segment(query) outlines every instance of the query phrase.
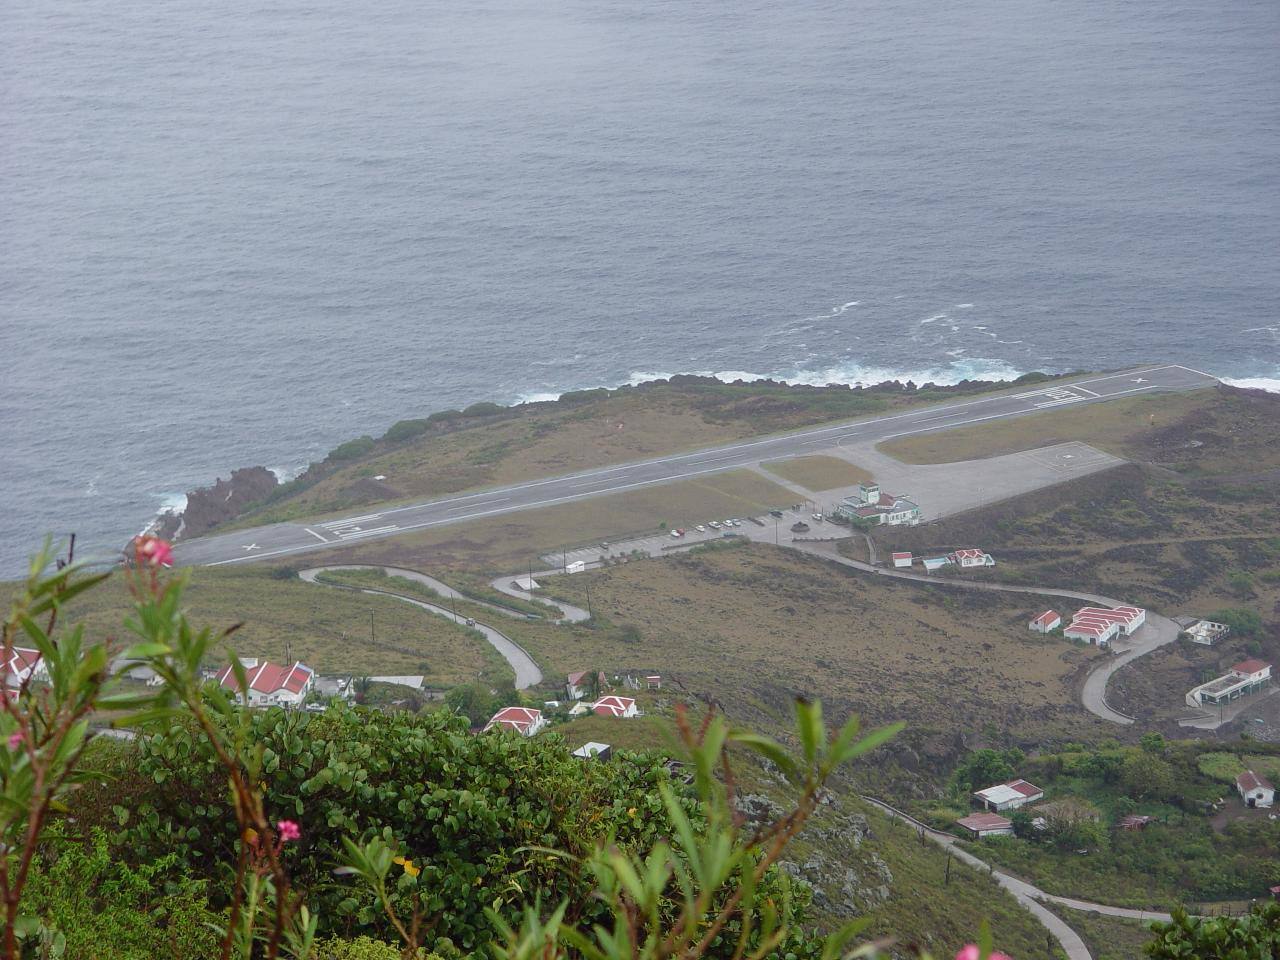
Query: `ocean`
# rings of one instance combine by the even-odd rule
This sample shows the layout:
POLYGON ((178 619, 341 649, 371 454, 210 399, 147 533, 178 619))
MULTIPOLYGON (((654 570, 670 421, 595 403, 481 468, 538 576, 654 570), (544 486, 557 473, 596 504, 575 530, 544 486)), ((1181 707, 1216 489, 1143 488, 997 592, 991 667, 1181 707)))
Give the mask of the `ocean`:
POLYGON ((388 0, 380 3, 0 0, 6 37, 0 92, 0 576, 18 575, 43 534, 76 531, 88 551, 111 550, 187 491, 243 465, 263 464, 287 477, 346 438, 385 430, 395 420, 485 399, 510 402, 681 372, 778 377, 807 383, 966 379, 1172 360, 1250 385, 1280 389, 1280 4, 1267 0, 1100 3, 1075 0, 596 2, 585 0, 388 0))

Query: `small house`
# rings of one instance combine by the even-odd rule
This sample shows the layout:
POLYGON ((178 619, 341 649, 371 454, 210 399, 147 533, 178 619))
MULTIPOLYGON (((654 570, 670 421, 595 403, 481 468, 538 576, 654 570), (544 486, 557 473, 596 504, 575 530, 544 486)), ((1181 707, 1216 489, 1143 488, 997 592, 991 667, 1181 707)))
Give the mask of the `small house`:
POLYGON ((1051 632, 1059 627, 1062 622, 1061 616, 1055 611, 1051 609, 1043 612, 1029 622, 1028 626, 1031 631, 1046 634, 1051 632))
POLYGON ((585 561, 579 560, 567 564, 565 568, 565 572, 570 574, 582 572, 586 569, 585 561))
MULTIPOLYGON (((578 671, 567 675, 566 681, 566 691, 568 699, 573 700, 583 699, 589 691, 590 677, 590 671, 578 671)), ((605 674, 601 671, 596 672, 596 691, 597 695, 606 688, 607 681, 605 674)))
POLYGON ((1245 805, 1252 808, 1269 808, 1273 805, 1275 797, 1275 790, 1268 780, 1251 770, 1247 770, 1236 777, 1237 789, 1245 805))
POLYGON ((913 561, 913 555, 909 552, 896 552, 891 554, 892 561, 895 568, 911 568, 913 561))
POLYGON ((987 567, 995 566, 995 562, 991 555, 977 548, 971 548, 958 550, 950 554, 949 558, 953 563, 962 568, 987 567))
POLYGON ((4 675, 6 686, 19 687, 29 679, 47 679, 48 675, 46 666, 39 651, 32 648, 12 646, 8 660, 0 668, 4 675))
POLYGON ((314 671, 299 660, 290 665, 276 664, 268 660, 259 661, 255 658, 240 660, 245 672, 247 691, 240 690, 234 667, 230 664, 216 675, 220 686, 243 697, 247 693, 248 705, 252 707, 277 706, 297 706, 303 703, 314 687, 314 671))
POLYGON ((572 756, 582 759, 589 759, 610 760, 612 753, 612 749, 610 745, 598 742, 590 741, 572 751, 572 756))
POLYGON ((660 675, 647 675, 645 678, 645 683, 646 689, 661 689, 662 685, 662 679, 660 675))
POLYGON ((633 698, 611 695, 600 698, 591 708, 594 713, 601 716, 608 716, 622 718, 633 718, 639 715, 636 702, 633 698))
POLYGON ((498 729, 513 732, 525 737, 532 737, 543 729, 547 722, 540 710, 526 707, 510 706, 498 711, 485 726, 484 730, 498 729))
POLYGON ((983 807, 990 811, 1000 811, 1016 809, 1026 804, 1044 798, 1044 793, 1042 789, 1022 779, 1016 779, 977 791, 973 795, 983 807))
POLYGON ((959 819, 955 822, 972 837, 978 839, 990 836, 1009 836, 1014 834, 1012 820, 995 813, 985 812, 979 812, 959 819))

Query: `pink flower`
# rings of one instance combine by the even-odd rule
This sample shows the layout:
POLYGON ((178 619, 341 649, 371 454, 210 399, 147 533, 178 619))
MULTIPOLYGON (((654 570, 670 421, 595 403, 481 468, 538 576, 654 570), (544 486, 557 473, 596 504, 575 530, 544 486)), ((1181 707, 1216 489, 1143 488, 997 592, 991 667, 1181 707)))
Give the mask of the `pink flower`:
POLYGON ((152 566, 172 567, 173 559, 172 546, 166 541, 157 537, 149 536, 142 536, 135 539, 135 552, 139 563, 143 563, 152 566))
POLYGON ((25 738, 22 732, 18 731, 11 734, 8 738, 8 746, 10 750, 17 750, 24 742, 25 738))
MULTIPOLYGON (((964 946, 955 956, 955 960, 980 960, 981 956, 981 949, 975 944, 971 943, 964 946)), ((1012 960, 1006 955, 999 952, 993 952, 989 955, 988 960, 1012 960)))
POLYGON ((278 834, 282 842, 288 842, 297 840, 301 837, 301 832, 298 824, 291 820, 280 820, 276 825, 278 834))

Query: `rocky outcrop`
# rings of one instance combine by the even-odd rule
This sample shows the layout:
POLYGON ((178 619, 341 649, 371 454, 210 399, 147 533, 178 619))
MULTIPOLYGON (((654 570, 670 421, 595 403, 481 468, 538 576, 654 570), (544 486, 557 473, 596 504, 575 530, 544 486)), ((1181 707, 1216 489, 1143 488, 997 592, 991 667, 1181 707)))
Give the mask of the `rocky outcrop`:
POLYGON ((278 482, 276 476, 263 466, 235 469, 226 481, 220 478, 211 486, 188 492, 186 508, 180 513, 162 515, 153 529, 154 534, 170 539, 198 537, 219 524, 231 520, 248 506, 264 499, 274 491, 278 482))

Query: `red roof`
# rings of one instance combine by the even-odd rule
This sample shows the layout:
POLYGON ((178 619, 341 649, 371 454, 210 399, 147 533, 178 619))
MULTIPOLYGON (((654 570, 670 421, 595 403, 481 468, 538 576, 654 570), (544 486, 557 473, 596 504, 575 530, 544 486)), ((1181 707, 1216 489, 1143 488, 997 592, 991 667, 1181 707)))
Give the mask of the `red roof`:
POLYGON ((985 551, 975 548, 968 548, 955 551, 953 556, 957 558, 981 558, 985 556, 985 551))
POLYGON ((541 719, 541 711, 537 709, 517 706, 510 706, 499 711, 492 717, 486 726, 485 731, 498 726, 523 734, 541 719))
POLYGON ((1002 785, 1008 787, 1027 797, 1032 797, 1043 793, 1042 789, 1035 785, 1022 779, 1011 780, 1002 785))
POLYGON ((597 715, 621 717, 625 715, 627 711, 633 708, 636 701, 632 698, 611 695, 602 698, 595 703, 592 708, 597 715))
MULTIPOLYGON (((257 665, 246 669, 246 677, 249 689, 254 692, 267 695, 285 691, 297 695, 303 690, 313 671, 297 660, 290 666, 283 666, 266 660, 257 665)), ((233 667, 229 665, 218 676, 219 683, 224 687, 233 690, 239 690, 233 667)))
POLYGON ((1047 624, 1055 619, 1060 620, 1061 618, 1059 614, 1051 609, 1042 613, 1031 622, 1038 624, 1047 624))
POLYGON ((883 507, 892 507, 896 501, 895 497, 886 493, 881 493, 878 502, 878 506, 883 507))
POLYGON ((955 821, 960 825, 975 832, 1009 828, 1013 825, 1011 820, 998 814, 987 812, 978 812, 955 821))
POLYGON ((910 552, 895 552, 890 555, 894 559, 907 559, 912 557, 914 555, 910 552))
POLYGON ((7 677, 10 673, 21 674, 28 672, 36 667, 43 656, 36 649, 13 646, 11 650, 11 655, 8 661, 0 664, 0 676, 7 677))
POLYGON ((1273 665, 1256 658, 1249 658, 1231 667, 1234 672, 1245 674, 1251 674, 1271 667, 1273 665))
POLYGON ((879 516, 880 512, 879 508, 872 506, 865 506, 857 509, 855 512, 859 517, 866 517, 879 516))
POLYGON ((1089 622, 1073 621, 1068 627, 1066 632, 1071 633, 1084 633, 1099 636, 1109 631, 1110 627, 1105 627, 1096 623, 1089 622))
POLYGON ((1236 777, 1236 781, 1240 790, 1249 791, 1260 788, 1270 790, 1274 789, 1268 780, 1251 770, 1247 770, 1236 777))

